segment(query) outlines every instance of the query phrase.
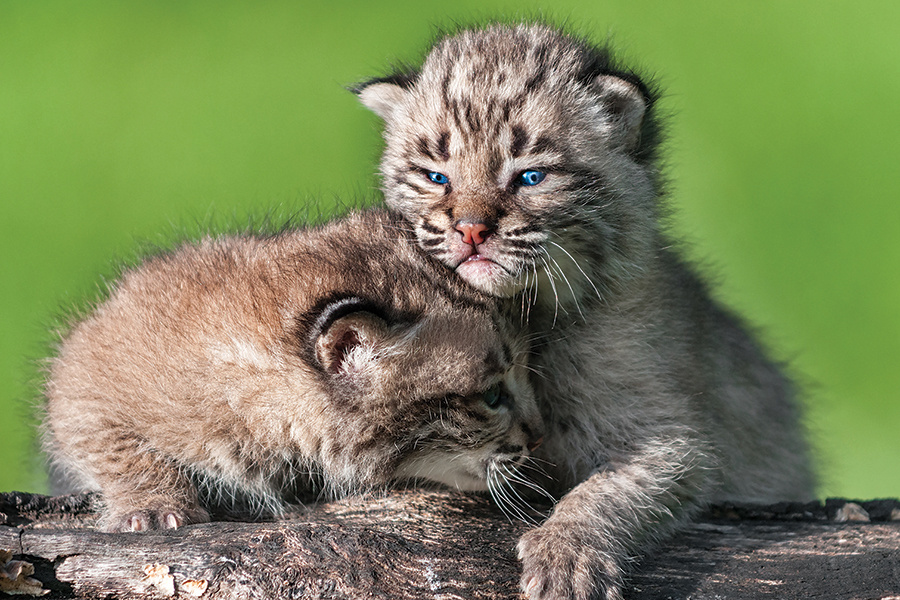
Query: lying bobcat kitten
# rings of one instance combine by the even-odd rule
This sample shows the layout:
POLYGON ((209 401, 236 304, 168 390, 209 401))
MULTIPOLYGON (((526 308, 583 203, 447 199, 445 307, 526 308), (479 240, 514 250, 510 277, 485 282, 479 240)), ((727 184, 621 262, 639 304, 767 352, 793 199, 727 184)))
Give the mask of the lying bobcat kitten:
POLYGON ((422 246, 476 288, 497 296, 516 297, 514 310, 522 312, 539 344, 533 359, 535 391, 546 427, 546 441, 537 454, 549 463, 559 501, 548 521, 521 538, 522 587, 531 598, 620 598, 624 569, 632 556, 685 521, 711 500, 777 501, 811 498, 813 481, 793 387, 777 366, 767 359, 733 315, 711 300, 706 288, 672 248, 660 225, 663 209, 657 154, 659 124, 654 114, 654 94, 634 73, 616 67, 607 53, 543 25, 495 26, 464 32, 436 43, 419 71, 407 71, 363 84, 356 90, 362 102, 384 119, 386 146, 381 165, 386 203, 406 216, 422 246))
POLYGON ((108 531, 140 531, 208 521, 210 504, 240 500, 276 514, 287 501, 322 491, 335 495, 385 486, 398 479, 421 478, 464 489, 482 489, 503 484, 540 440, 541 422, 524 370, 524 344, 497 317, 491 299, 476 292, 421 255, 396 218, 381 212, 366 212, 316 229, 287 231, 271 237, 237 236, 206 239, 154 258, 123 275, 108 299, 66 336, 50 366, 46 387, 47 449, 76 490, 101 490, 108 509, 102 524, 108 531))

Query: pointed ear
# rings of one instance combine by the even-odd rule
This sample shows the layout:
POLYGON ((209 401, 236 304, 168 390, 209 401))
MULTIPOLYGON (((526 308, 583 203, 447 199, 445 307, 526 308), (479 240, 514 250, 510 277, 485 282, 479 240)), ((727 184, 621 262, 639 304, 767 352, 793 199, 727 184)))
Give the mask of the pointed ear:
POLYGON ((406 89, 395 83, 378 80, 360 85, 353 89, 364 106, 370 109, 384 121, 388 121, 396 109, 404 100, 408 93, 406 89))
POLYGON ((600 75, 593 81, 600 100, 616 122, 615 127, 618 131, 616 136, 623 147, 628 151, 632 151, 636 149, 640 141, 641 126, 647 106, 647 100, 638 86, 621 78, 611 75, 600 75))
POLYGON ((333 321, 319 336, 315 342, 315 356, 321 367, 330 374, 349 371, 360 366, 359 362, 370 358, 376 344, 386 336, 388 329, 386 322, 375 314, 363 311, 348 314, 333 321), (370 352, 361 354, 360 350, 370 352))

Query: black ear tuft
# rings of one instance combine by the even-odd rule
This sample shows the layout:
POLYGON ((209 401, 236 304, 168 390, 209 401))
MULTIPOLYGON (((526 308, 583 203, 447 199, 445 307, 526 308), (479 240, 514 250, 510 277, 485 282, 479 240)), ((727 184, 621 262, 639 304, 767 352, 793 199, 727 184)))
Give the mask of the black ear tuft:
POLYGON ((408 95, 409 91, 415 84, 419 74, 412 69, 405 69, 387 77, 374 79, 351 87, 351 91, 356 94, 364 105, 378 115, 382 120, 387 121, 391 118, 397 106, 401 104, 408 95))
POLYGON ((388 331, 387 323, 379 315, 361 309, 347 299, 333 303, 323 314, 329 317, 320 319, 321 327, 314 342, 315 356, 320 367, 328 373, 333 374, 354 369, 354 365, 348 362, 354 350, 364 346, 374 350, 375 346, 385 337, 388 331))
POLYGON ((361 83, 350 86, 349 90, 358 96, 368 87, 375 84, 390 84, 395 85, 405 90, 409 90, 417 83, 419 75, 417 70, 408 66, 402 66, 393 73, 387 76, 374 78, 361 83))

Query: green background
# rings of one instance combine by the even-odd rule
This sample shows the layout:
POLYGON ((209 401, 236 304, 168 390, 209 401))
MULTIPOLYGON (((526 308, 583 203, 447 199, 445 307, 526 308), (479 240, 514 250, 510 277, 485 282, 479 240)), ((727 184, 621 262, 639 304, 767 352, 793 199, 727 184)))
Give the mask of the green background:
POLYGON ((611 35, 629 61, 658 76, 666 92, 663 108, 669 115, 668 165, 677 231, 718 284, 719 295, 760 327, 764 339, 804 383, 823 474, 822 495, 900 496, 900 182, 900 3, 891 0, 862 2, 775 0, 748 2, 554 1, 552 5, 530 1, 376 2, 73 2, 0 0, 0 490, 44 491, 46 485, 34 455, 30 401, 51 325, 62 307, 85 302, 142 241, 158 242, 212 223, 237 222, 275 206, 288 211, 312 201, 326 208, 335 196, 356 200, 373 196, 380 124, 343 87, 384 71, 393 62, 418 59, 438 26, 487 18, 546 15, 600 41, 611 35))

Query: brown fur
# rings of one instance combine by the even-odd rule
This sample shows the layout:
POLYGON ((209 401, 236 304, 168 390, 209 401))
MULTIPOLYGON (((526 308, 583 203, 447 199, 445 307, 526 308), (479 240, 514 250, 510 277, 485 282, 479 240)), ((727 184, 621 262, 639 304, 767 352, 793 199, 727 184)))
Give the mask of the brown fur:
POLYGON ((548 520, 524 536, 518 548, 523 564, 523 589, 533 599, 620 598, 624 570, 631 557, 690 518, 710 500, 770 501, 808 499, 813 495, 813 480, 793 385, 756 345, 738 319, 713 301, 697 276, 674 252, 661 227, 662 204, 657 159, 659 131, 654 92, 632 72, 617 66, 609 53, 542 25, 492 26, 447 37, 434 46, 420 70, 374 80, 356 89, 363 103, 384 119, 386 145, 381 167, 386 203, 407 217, 421 245, 477 289, 507 298, 539 341, 534 353, 535 389, 547 429, 547 440, 537 454, 551 464, 545 484, 561 499, 548 520), (478 227, 481 244, 467 238, 471 227, 478 227))
POLYGON ((150 259, 123 275, 108 298, 66 336, 51 363, 46 384, 47 448, 56 466, 76 490, 102 490, 107 506, 104 526, 111 531, 168 528, 208 520, 212 505, 236 506, 277 513, 288 502, 323 493, 334 495, 386 486, 397 480, 427 479, 468 490, 502 486, 505 473, 514 474, 540 435, 541 423, 524 372, 522 338, 507 331, 490 298, 474 292, 421 255, 396 218, 382 212, 368 212, 313 230, 291 230, 269 237, 248 235, 204 239, 150 259))

